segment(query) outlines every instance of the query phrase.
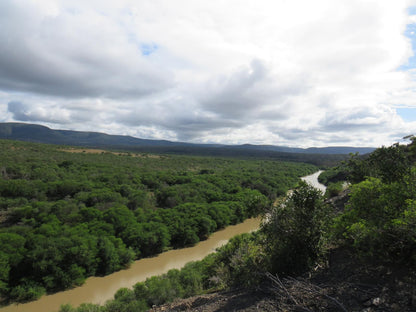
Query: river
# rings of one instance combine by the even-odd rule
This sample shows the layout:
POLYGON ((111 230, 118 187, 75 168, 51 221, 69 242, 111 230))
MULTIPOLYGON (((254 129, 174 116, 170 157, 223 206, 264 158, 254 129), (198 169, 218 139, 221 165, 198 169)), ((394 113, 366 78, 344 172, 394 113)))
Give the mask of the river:
POLYGON ((39 300, 21 304, 13 304, 0 309, 0 312, 57 312, 62 304, 69 303, 75 307, 85 302, 101 304, 112 298, 117 290, 123 287, 131 287, 138 282, 143 281, 147 278, 156 275, 161 275, 171 269, 183 267, 187 262, 200 260, 209 254, 215 251, 215 249, 227 243, 229 239, 236 235, 257 230, 260 224, 260 218, 247 219, 242 223, 225 228, 212 234, 207 240, 203 241, 192 247, 167 251, 157 256, 150 258, 146 258, 133 262, 130 268, 102 277, 89 277, 82 286, 50 295, 43 296, 39 300))
POLYGON ((319 183, 318 179, 319 175, 324 171, 321 170, 319 171, 314 173, 314 174, 303 177, 301 179, 309 184, 325 193, 326 189, 326 186, 320 183, 319 183))
MULTIPOLYGON (((136 283, 144 280, 149 277, 165 273, 170 269, 183 267, 187 262, 200 260, 209 254, 215 251, 215 249, 227 243, 229 239, 239 234, 251 232, 258 229, 261 221, 259 218, 253 218, 245 221, 237 225, 230 226, 224 229, 214 233, 206 240, 199 243, 192 247, 167 251, 157 256, 151 258, 147 258, 135 261, 128 269, 119 271, 103 277, 89 277, 82 286, 42 297, 38 300, 22 304, 14 304, 0 308, 0 312, 57 312, 62 304, 70 303, 74 307, 78 306, 82 303, 90 303, 103 304, 106 300, 112 299, 117 290, 123 287, 131 288, 136 283)), ((325 186, 318 182, 317 178, 322 171, 320 171, 308 176, 302 177, 303 180, 325 192, 325 186)))

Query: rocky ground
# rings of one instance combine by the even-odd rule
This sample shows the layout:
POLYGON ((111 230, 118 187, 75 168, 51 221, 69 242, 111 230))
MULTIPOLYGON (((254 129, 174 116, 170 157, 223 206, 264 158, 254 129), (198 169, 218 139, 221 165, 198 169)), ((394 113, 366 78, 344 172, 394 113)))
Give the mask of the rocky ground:
POLYGON ((292 278, 280 279, 275 276, 268 276, 267 281, 257 289, 238 289, 230 291, 203 295, 176 301, 172 303, 153 308, 151 312, 170 311, 202 311, 206 312, 215 311, 310 311, 334 311, 386 312, 390 311, 399 312, 416 312, 416 273, 411 269, 399 266, 362 262, 354 259, 344 250, 334 250, 329 257, 329 264, 324 268, 318 268, 307 276, 292 278))
POLYGON ((172 303, 157 307, 153 307, 152 312, 169 311, 216 311, 220 312, 231 311, 278 311, 275 300, 274 300, 269 292, 265 292, 261 290, 232 290, 234 291, 223 292, 204 295, 189 298, 175 301, 172 303))
MULTIPOLYGON (((331 251, 328 257, 328 263, 323 267, 319 267, 302 277, 280 279, 276 276, 267 276, 266 281, 256 289, 236 289, 231 291, 208 294, 180 300, 151 309, 151 312, 173 311, 223 312, 228 311, 240 311, 244 312, 259 311, 284 311, 309 312, 313 311, 354 312, 416 312, 416 269, 394 264, 384 264, 381 259, 377 262, 371 262, 357 259, 347 250, 338 248, 331 251)), ((327 201, 338 211, 343 210, 349 191, 345 190, 338 196, 327 201)))

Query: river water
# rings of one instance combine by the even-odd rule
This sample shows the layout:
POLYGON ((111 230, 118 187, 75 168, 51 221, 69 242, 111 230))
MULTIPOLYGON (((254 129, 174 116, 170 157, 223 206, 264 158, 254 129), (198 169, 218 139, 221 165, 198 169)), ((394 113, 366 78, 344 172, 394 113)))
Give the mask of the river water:
POLYGON ((187 262, 200 260, 209 254, 215 251, 215 249, 227 243, 229 239, 239 234, 246 233, 257 230, 260 224, 260 218, 253 218, 245 221, 237 225, 230 226, 211 235, 207 240, 203 241, 192 247, 181 249, 167 251, 155 257, 142 259, 134 262, 129 269, 119 271, 103 277, 89 277, 82 286, 76 288, 50 295, 43 296, 39 300, 23 304, 13 304, 0 309, 0 312, 57 312, 62 304, 69 303, 74 306, 78 306, 82 303, 93 303, 102 304, 106 301, 113 298, 116 291, 123 287, 131 287, 138 282, 143 281, 147 278, 156 275, 161 275, 171 269, 183 267, 187 262))
MULTIPOLYGON (((203 241, 192 247, 181 249, 167 251, 155 257, 143 259, 133 262, 129 269, 119 271, 103 277, 89 277, 82 286, 50 295, 43 296, 39 300, 23 304, 14 304, 0 308, 0 312, 57 312, 62 304, 70 303, 74 307, 78 306, 82 303, 90 303, 103 304, 106 300, 112 299, 117 290, 123 287, 131 288, 136 283, 144 280, 149 277, 162 274, 173 268, 182 268, 187 262, 200 260, 209 254, 215 251, 215 249, 227 243, 229 239, 239 234, 255 231, 259 228, 261 220, 258 218, 253 218, 245 221, 237 225, 230 226, 211 235, 207 240, 203 241)), ((308 176, 302 177, 303 180, 315 187, 325 192, 325 186, 318 182, 317 178, 322 171, 320 171, 308 176)))
POLYGON ((320 183, 319 183, 318 179, 319 175, 324 171, 321 170, 319 171, 314 173, 314 174, 307 176, 301 178, 301 179, 309 184, 325 193, 326 189, 326 186, 320 183))

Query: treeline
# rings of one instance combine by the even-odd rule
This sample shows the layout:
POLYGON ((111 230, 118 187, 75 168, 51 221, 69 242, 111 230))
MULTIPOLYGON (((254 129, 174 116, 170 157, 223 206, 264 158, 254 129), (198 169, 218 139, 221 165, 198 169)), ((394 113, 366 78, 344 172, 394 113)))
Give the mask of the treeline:
POLYGON ((317 169, 313 165, 261 160, 245 160, 181 156, 172 156, 103 152, 99 154, 91 154, 86 151, 72 153, 65 147, 0 140, 0 293, 3 300, 23 301, 35 299, 47 292, 57 291, 83 283, 86 277, 94 275, 105 275, 125 267, 133 260, 156 254, 165 250, 194 244, 206 238, 214 231, 257 215, 270 207, 275 200, 298 182, 298 177, 311 173, 317 169))
POLYGON ((260 259, 262 255, 256 253, 259 251, 255 244, 258 234, 244 234, 231 239, 229 243, 221 248, 215 253, 210 254, 201 261, 189 262, 181 270, 173 269, 165 274, 158 276, 154 276, 134 285, 133 289, 123 288, 119 289, 114 296, 114 299, 108 301, 103 305, 99 305, 88 303, 81 304, 79 307, 75 308, 68 304, 63 304, 58 312, 137 312, 149 310, 152 306, 166 303, 178 298, 184 298, 208 292, 227 288, 241 281, 239 287, 248 285, 253 283, 253 274, 257 273, 246 271, 252 268, 256 268, 260 263, 251 265, 244 261, 256 261, 253 259, 260 259))
POLYGON ((334 236, 340 244, 353 248, 359 256, 381 259, 387 262, 398 263, 416 269, 416 137, 410 136, 410 144, 406 145, 395 144, 391 146, 379 148, 365 158, 354 155, 349 160, 333 170, 333 176, 345 175, 352 185, 348 203, 344 212, 335 219, 334 236))
POLYGON ((113 300, 109 300, 103 305, 87 303, 75 308, 68 304, 61 306, 59 312, 134 312, 147 311, 154 305, 158 305, 170 302, 177 298, 182 298, 210 292, 233 288, 256 287, 264 280, 267 272, 277 272, 283 275, 299 274, 305 271, 323 255, 322 242, 323 233, 327 228, 330 218, 329 210, 324 204, 321 192, 301 181, 299 188, 294 191, 289 199, 284 201, 284 205, 275 207, 269 212, 269 222, 265 223, 260 231, 253 233, 236 236, 226 245, 218 249, 216 253, 210 254, 201 261, 191 262, 180 270, 171 270, 167 273, 160 276, 154 276, 134 285, 133 289, 122 288, 116 292, 113 300))
POLYGON ((135 285, 132 289, 120 289, 115 295, 114 299, 101 306, 90 304, 84 304, 75 309, 68 305, 62 306, 60 312, 132 312, 145 311, 153 305, 159 305, 177 298, 181 298, 216 290, 228 289, 235 287, 256 287, 264 281, 268 273, 284 276, 298 276, 307 272, 318 263, 325 264, 327 252, 332 249, 341 248, 359 261, 376 265, 400 265, 404 271, 416 272, 416 137, 410 137, 411 143, 407 145, 394 145, 377 149, 372 154, 365 157, 351 156, 350 160, 328 171, 324 178, 333 183, 349 181, 350 185, 349 199, 343 210, 335 210, 326 200, 321 192, 302 182, 287 199, 282 200, 281 205, 275 205, 267 214, 267 219, 259 232, 236 237, 215 253, 198 262, 189 263, 181 270, 172 270, 161 276, 153 277, 135 285))

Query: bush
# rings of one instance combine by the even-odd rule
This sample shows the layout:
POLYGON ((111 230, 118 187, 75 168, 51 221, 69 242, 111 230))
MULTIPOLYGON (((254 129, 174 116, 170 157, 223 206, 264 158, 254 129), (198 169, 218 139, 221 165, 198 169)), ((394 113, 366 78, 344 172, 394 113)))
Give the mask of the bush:
POLYGON ((38 299, 43 295, 46 293, 46 289, 33 282, 25 282, 13 288, 10 293, 10 297, 14 300, 20 302, 24 302, 38 299))
POLYGON ((264 224, 262 230, 266 237, 267 252, 269 255, 269 268, 272 273, 284 275, 300 274, 308 269, 324 254, 325 248, 325 242, 330 219, 329 207, 323 203, 323 199, 322 192, 301 181, 299 188, 295 189, 288 199, 279 206, 275 207, 270 216, 269 221, 264 224))
POLYGON ((339 181, 341 182, 334 183, 330 183, 327 188, 326 191, 325 195, 330 198, 331 197, 337 196, 343 191, 344 187, 344 181, 339 181))
POLYGON ((416 194, 415 188, 416 180, 414 174, 404 178, 403 182, 383 183, 379 178, 370 178, 353 186, 345 212, 335 220, 335 236, 342 243, 355 249, 359 257, 376 257, 385 261, 416 264, 416 206, 415 202, 416 194))
POLYGON ((259 283, 264 275, 266 266, 265 264, 266 258, 265 251, 261 243, 259 234, 252 233, 239 235, 231 239, 229 243, 219 249, 215 256, 215 263, 214 267, 215 273, 210 280, 220 288, 241 287, 250 287, 259 283))

